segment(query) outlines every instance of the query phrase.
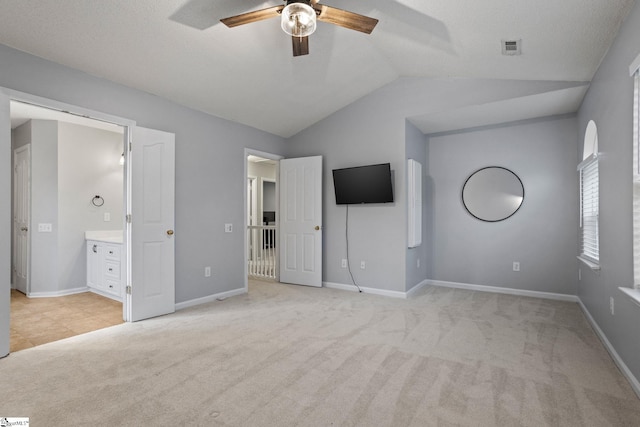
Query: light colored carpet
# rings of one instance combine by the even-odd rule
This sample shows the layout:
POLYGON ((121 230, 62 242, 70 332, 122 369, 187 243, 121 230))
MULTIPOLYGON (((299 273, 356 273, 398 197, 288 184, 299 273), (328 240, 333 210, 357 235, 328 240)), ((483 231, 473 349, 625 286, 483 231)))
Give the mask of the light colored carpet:
POLYGON ((429 287, 408 301, 322 288, 318 289, 251 281, 249 294, 177 312, 172 315, 133 324, 125 324, 29 349, 0 360, 0 416, 29 417, 32 425, 124 426, 216 426, 436 426, 640 426, 640 402, 591 329, 576 304, 505 295, 429 287))

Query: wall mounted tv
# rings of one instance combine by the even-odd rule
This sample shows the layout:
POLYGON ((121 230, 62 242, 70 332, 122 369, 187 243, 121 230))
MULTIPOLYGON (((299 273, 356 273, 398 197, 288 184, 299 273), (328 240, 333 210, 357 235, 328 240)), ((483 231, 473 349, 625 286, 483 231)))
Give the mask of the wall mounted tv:
POLYGON ((384 164, 371 165, 333 170, 333 175, 336 203, 339 205, 372 203, 384 203, 393 202, 393 193, 390 164, 386 163, 384 164))

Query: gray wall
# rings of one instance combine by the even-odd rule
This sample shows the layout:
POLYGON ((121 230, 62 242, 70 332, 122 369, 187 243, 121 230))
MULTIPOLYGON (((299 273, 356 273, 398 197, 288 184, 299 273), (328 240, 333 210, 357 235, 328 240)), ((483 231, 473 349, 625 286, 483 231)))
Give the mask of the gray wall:
POLYGON ((589 120, 594 120, 598 128, 600 158, 599 162, 600 182, 600 272, 593 271, 585 266, 581 266, 582 279, 578 287, 578 295, 616 350, 636 377, 640 380, 640 340, 637 335, 640 322, 640 308, 619 291, 618 287, 631 287, 633 282, 632 201, 632 142, 633 80, 629 75, 629 66, 640 52, 640 4, 636 3, 594 77, 578 115, 579 142, 578 153, 582 154, 584 133, 589 120), (615 298, 615 316, 609 313, 609 297, 615 298))
POLYGON ((433 235, 431 240, 433 255, 432 279, 453 282, 576 295, 577 267, 576 252, 578 219, 577 148, 576 118, 562 117, 451 134, 429 138, 429 170, 433 183, 433 235), (474 171, 487 166, 500 166, 509 169, 519 176, 524 186, 525 196, 521 208, 511 217, 503 221, 491 223, 478 220, 466 212, 461 199, 461 191, 466 180, 474 171), (521 262, 521 272, 513 272, 512 261, 521 262))
POLYGON ((418 161, 422 166, 422 243, 419 247, 406 249, 406 289, 407 291, 419 284, 431 275, 432 244, 431 217, 431 179, 429 176, 429 169, 427 153, 427 139, 425 135, 413 125, 407 121, 406 124, 406 158, 418 161), (421 265, 418 268, 418 259, 421 265))
POLYGON ((58 292, 58 238, 59 234, 58 221, 58 166, 57 162, 58 154, 58 125, 57 121, 39 120, 31 120, 31 214, 29 231, 30 235, 30 294, 58 292), (38 232, 39 223, 52 223, 52 232, 38 232))
POLYGON ((124 171, 119 162, 123 149, 123 135, 115 132, 66 123, 58 122, 58 228, 58 261, 59 265, 58 288, 62 290, 86 287, 86 258, 84 232, 88 230, 123 230, 123 183, 124 171), (95 206, 90 202, 95 195, 103 196, 104 205, 100 207, 95 206), (104 221, 104 212, 109 212, 111 218, 109 222, 104 221))
POLYGON ((361 260, 366 260, 367 270, 354 269, 356 279, 361 286, 385 290, 404 292, 407 285, 406 214, 406 118, 452 110, 467 106, 487 103, 575 86, 572 82, 518 81, 508 80, 401 78, 364 97, 290 138, 287 153, 289 157, 317 155, 324 155, 324 219, 324 281, 351 284, 348 272, 340 267, 340 260, 346 256, 345 239, 345 206, 336 206, 331 173, 332 169, 366 164, 390 162, 395 178, 395 204, 350 207, 350 238, 349 247, 353 266, 359 266, 361 260))
POLYGON ((406 218, 404 179, 405 172, 404 119, 386 120, 386 111, 373 112, 380 107, 375 104, 357 103, 328 118, 299 134, 290 142, 290 157, 317 155, 323 155, 323 281, 341 284, 353 284, 347 269, 341 267, 341 260, 347 257, 345 234, 346 206, 336 205, 332 174, 333 169, 371 164, 390 163, 394 181, 394 203, 349 206, 349 254, 351 267, 356 283, 360 286, 401 292, 405 292, 405 280, 406 218), (366 270, 360 269, 360 261, 366 261, 366 270), (366 118, 368 110, 374 116, 366 118))
MULTIPOLYGON (((282 138, 190 109, 152 95, 104 80, 0 45, 0 86, 44 97, 136 121, 138 125, 176 133, 176 302, 182 302, 230 290, 243 288, 244 284, 244 213, 244 188, 246 181, 244 174, 244 147, 282 155, 285 146, 282 138), (224 233, 224 223, 234 223, 234 233, 224 233), (212 277, 205 278, 203 272, 206 265, 212 265, 212 277)), ((9 188, 10 155, 0 157, 0 188, 9 188)), ((0 218, 10 218, 8 203, 0 209, 0 218)), ((10 144, 8 135, 0 143, 4 153, 10 144)), ((8 261, 11 253, 7 250, 0 253, 8 261)))

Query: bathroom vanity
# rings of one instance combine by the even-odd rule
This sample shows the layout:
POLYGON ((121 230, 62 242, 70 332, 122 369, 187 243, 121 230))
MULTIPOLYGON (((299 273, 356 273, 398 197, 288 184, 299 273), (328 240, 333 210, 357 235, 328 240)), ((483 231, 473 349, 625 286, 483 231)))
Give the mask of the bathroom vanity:
POLYGON ((87 285, 91 291, 115 300, 122 301, 123 289, 122 270, 121 265, 123 233, 121 230, 112 230, 108 231, 85 231, 87 262, 87 285))

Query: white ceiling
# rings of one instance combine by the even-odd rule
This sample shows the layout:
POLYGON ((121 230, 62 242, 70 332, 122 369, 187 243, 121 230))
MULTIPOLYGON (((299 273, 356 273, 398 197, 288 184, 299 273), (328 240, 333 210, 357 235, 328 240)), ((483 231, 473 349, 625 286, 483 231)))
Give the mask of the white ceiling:
MULTIPOLYGON (((363 96, 401 76, 483 78, 531 80, 590 81, 634 0, 459 0, 455 1, 417 0, 326 0, 325 4, 377 18, 381 21, 370 36, 322 22, 310 39, 310 55, 292 58, 291 39, 281 31, 277 18, 229 29, 219 22, 219 18, 280 4, 280 0, 95 0, 3 0, 0 4, 0 42, 7 45, 97 76, 170 99, 183 105, 285 137, 291 136, 363 96), (522 39, 522 56, 501 56, 502 39, 522 39)), ((535 110, 575 112, 582 98, 575 88, 569 93, 540 95, 535 110)), ((436 117, 414 117, 410 119, 426 132, 448 130, 456 111, 441 121, 436 117)), ((472 126, 478 126, 478 114, 495 116, 495 109, 512 113, 514 105, 489 105, 490 114, 470 110, 462 113, 472 117, 472 126)), ((522 102, 514 101, 521 112, 516 119, 528 118, 522 102)), ((469 127, 466 123, 458 122, 458 127, 469 127)))

